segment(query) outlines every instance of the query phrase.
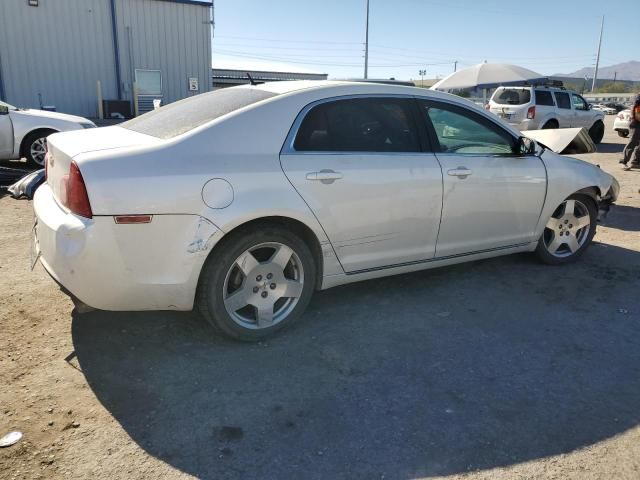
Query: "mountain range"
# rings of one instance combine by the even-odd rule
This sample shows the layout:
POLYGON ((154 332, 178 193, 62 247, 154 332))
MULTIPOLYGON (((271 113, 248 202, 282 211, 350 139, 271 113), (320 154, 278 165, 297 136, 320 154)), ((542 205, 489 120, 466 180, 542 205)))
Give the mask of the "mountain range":
MULTIPOLYGON (((640 61, 631 61, 608 66, 602 66, 599 68, 598 77, 600 79, 613 79, 615 75, 617 80, 640 81, 640 61)), ((587 75, 589 78, 593 78, 594 67, 586 67, 571 73, 553 75, 559 77, 566 77, 581 78, 587 75)))

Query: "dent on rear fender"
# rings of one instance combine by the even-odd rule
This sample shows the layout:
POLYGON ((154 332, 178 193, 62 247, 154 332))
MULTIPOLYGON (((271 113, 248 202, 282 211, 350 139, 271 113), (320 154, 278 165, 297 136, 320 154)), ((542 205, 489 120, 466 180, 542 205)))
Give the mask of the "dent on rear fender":
POLYGON ((209 251, 216 242, 216 234, 220 234, 221 232, 214 224, 205 218, 201 217, 196 225, 192 240, 187 247, 187 253, 195 253, 209 251))

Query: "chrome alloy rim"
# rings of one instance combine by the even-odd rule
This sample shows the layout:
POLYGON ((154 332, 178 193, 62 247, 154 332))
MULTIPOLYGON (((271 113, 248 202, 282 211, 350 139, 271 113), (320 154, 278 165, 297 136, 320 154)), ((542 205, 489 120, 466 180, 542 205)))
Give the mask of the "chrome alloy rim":
POLYGON ((556 210, 547 223, 543 236, 543 241, 548 252, 552 255, 559 258, 569 257, 578 251, 585 243, 589 235, 591 220, 588 208, 578 200, 570 199, 563 202, 556 210))
POLYGON ((43 166, 46 152, 46 147, 47 143, 46 141, 46 137, 41 137, 43 138, 39 138, 32 143, 30 149, 31 158, 39 165, 43 166))
POLYGON ((226 311, 237 324, 245 328, 254 329, 262 329, 270 327, 284 320, 298 304, 303 290, 304 272, 302 264, 298 256, 289 246, 276 242, 269 242, 254 246, 242 253, 234 262, 227 273, 224 281, 223 300, 226 311))

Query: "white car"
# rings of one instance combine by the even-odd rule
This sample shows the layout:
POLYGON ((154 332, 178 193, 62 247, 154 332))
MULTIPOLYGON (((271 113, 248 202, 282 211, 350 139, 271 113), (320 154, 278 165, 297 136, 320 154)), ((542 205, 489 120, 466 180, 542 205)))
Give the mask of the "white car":
POLYGON ((619 136, 625 138, 629 136, 630 130, 631 116, 632 116, 630 108, 619 112, 614 121, 613 130, 617 132, 619 136))
POLYGON ((586 128, 595 144, 600 143, 605 134, 604 117, 604 112, 597 110, 593 110, 585 99, 577 93, 560 87, 538 86, 526 86, 522 87, 497 87, 488 104, 488 110, 495 114, 520 131, 553 128, 586 128))
POLYGON ((218 330, 236 339, 257 340, 291 323, 307 306, 313 291, 353 282, 519 252, 536 252, 545 263, 558 264, 574 261, 586 250, 595 232, 598 207, 616 200, 619 188, 615 179, 594 165, 546 150, 491 114, 459 97, 419 88, 369 83, 321 81, 294 81, 241 86, 213 91, 176 102, 117 126, 51 135, 48 145, 47 182, 35 192, 35 255, 53 278, 82 303, 104 310, 191 310, 195 305, 218 330))
POLYGON ((28 165, 35 167, 43 167, 46 147, 46 139, 51 133, 97 127, 94 123, 87 119, 82 117, 60 113, 33 109, 21 109, 7 103, 0 101, 0 160, 14 159, 26 157, 28 165))
POLYGON ((617 112, 615 108, 609 107, 605 105, 599 104, 592 104, 591 107, 594 110, 601 111, 607 115, 615 115, 617 112))

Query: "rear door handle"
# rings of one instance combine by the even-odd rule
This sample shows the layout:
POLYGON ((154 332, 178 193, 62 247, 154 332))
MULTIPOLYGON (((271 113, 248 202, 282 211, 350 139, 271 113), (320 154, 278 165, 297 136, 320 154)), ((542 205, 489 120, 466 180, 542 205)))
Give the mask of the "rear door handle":
POLYGON ((456 176, 462 179, 466 179, 465 178, 473 173, 472 170, 468 169, 465 167, 460 167, 460 166, 455 169, 452 169, 447 171, 448 175, 452 176, 456 176))
POLYGON ((342 173, 331 170, 322 170, 317 172, 311 172, 306 174, 306 179, 310 181, 319 181, 324 184, 330 184, 337 180, 342 179, 343 177, 342 173))

